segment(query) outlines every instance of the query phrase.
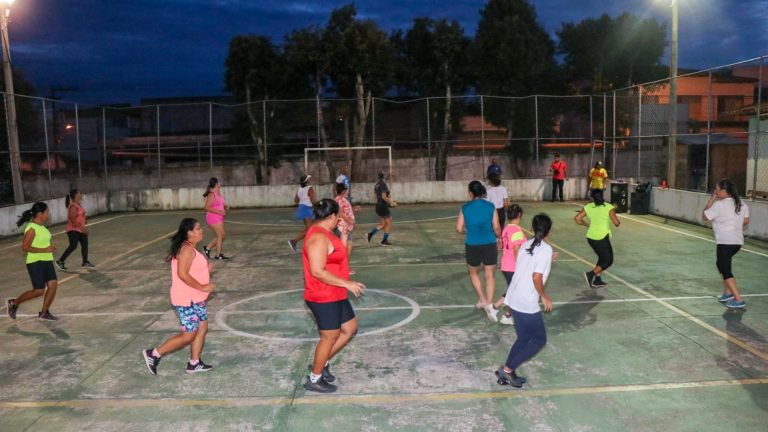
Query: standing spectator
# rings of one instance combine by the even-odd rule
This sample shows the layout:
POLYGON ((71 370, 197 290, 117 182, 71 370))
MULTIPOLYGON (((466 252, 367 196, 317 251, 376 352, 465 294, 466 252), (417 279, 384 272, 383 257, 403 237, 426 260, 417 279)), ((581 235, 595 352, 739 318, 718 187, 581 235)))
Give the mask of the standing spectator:
POLYGON ((68 219, 66 229, 67 236, 69 241, 69 246, 56 263, 57 267, 62 271, 66 271, 65 261, 70 254, 77 248, 78 242, 81 246, 82 264, 82 268, 91 269, 96 268, 88 259, 88 234, 86 226, 86 211, 82 204, 82 193, 77 189, 73 189, 67 196, 65 202, 68 212, 68 219))
POLYGON ((491 163, 489 166, 488 165, 486 178, 490 178, 491 174, 497 174, 500 178, 502 174, 502 172, 501 168, 497 163, 497 162, 496 158, 491 158, 491 163))
POLYGON ((703 221, 712 221, 712 226, 716 242, 716 265, 723 280, 724 289, 723 294, 717 299, 728 308, 745 308, 745 303, 737 286, 735 278, 732 272, 732 259, 744 244, 744 227, 749 224, 749 210, 746 204, 741 201, 735 185, 729 179, 723 179, 718 182, 703 212, 703 221))
POLYGON ((554 160, 550 167, 550 171, 552 174, 552 201, 554 202, 556 198, 559 190, 560 202, 564 201, 563 192, 563 185, 567 177, 566 172, 567 166, 565 162, 560 159, 559 153, 554 153, 554 160))
POLYGON ((590 188, 590 196, 596 191, 604 192, 606 185, 606 181, 608 177, 608 172, 604 169, 601 161, 597 161, 594 166, 589 172, 590 188))

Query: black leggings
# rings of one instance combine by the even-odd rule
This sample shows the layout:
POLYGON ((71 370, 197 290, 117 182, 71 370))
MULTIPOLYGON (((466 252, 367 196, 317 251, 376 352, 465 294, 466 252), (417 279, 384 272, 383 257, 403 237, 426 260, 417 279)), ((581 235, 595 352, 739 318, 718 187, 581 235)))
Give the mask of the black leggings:
POLYGON ((613 263, 613 253, 612 246, 610 242, 610 236, 607 235, 606 237, 600 240, 587 239, 590 245, 594 251, 598 256, 597 266, 604 270, 608 269, 613 263))
POLYGON ((503 206, 502 208, 496 209, 497 215, 498 215, 499 225, 502 231, 504 229, 506 220, 506 210, 503 206))
POLYGON ((559 195, 560 201, 564 201, 563 194, 563 190, 564 180, 553 179, 552 182, 552 201, 555 201, 558 192, 559 190, 559 195))
POLYGON ((734 277, 732 270, 732 258, 740 249, 742 245, 735 245, 717 244, 716 249, 716 254, 717 258, 716 265, 724 280, 726 280, 734 277))
POLYGON ((88 235, 75 231, 67 231, 67 235, 69 240, 69 245, 62 255, 59 261, 64 262, 71 253, 77 248, 77 244, 80 243, 81 247, 82 261, 84 263, 88 261, 88 235))

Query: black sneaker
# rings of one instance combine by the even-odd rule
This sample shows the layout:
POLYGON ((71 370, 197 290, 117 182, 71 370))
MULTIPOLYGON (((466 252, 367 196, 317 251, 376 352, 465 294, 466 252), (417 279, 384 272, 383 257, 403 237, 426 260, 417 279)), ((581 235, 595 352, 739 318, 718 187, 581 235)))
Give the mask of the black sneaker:
POLYGON ((48 311, 44 312, 39 312, 38 315, 39 318, 44 320, 53 321, 58 320, 58 317, 55 316, 48 311))
POLYGON ((84 268, 89 269, 93 269, 96 267, 95 265, 88 261, 85 261, 87 262, 82 263, 81 267, 84 268))
POLYGON ((197 364, 193 366, 188 362, 186 369, 186 374, 191 374, 201 372, 206 372, 212 369, 214 367, 206 364, 200 359, 197 364))
POLYGON ((528 381, 526 378, 517 376, 514 371, 510 372, 511 373, 506 372, 502 366, 494 373, 497 378, 497 383, 501 385, 509 385, 516 388, 522 388, 523 384, 528 381))
POLYGON ((211 249, 204 245, 203 248, 204 254, 205 252, 206 257, 210 259, 211 249))
MULTIPOLYGON (((336 378, 330 371, 329 365, 327 365, 323 368, 322 375, 323 379, 327 382, 330 383, 335 382, 336 378)), ((312 364, 308 365, 308 369, 311 373, 312 370, 312 364)))
POLYGON ((218 255, 213 258, 216 260, 228 260, 231 258, 221 254, 218 255))
POLYGON ((607 285, 605 282, 604 283, 600 277, 595 277, 592 283, 592 287, 599 288, 605 287, 607 285))
POLYGON ((329 383, 322 377, 314 384, 308 375, 304 384, 304 388, 309 391, 312 391, 322 393, 331 393, 336 391, 337 387, 334 385, 329 383))
POLYGON ((584 272, 584 277, 587 283, 590 288, 593 287, 593 283, 595 278, 595 274, 594 271, 584 272))
POLYGON ((390 240, 383 240, 379 243, 383 246, 390 246, 393 244, 388 241, 390 240))
POLYGON ((157 368, 161 360, 161 358, 153 356, 153 349, 143 350, 142 354, 149 373, 153 375, 157 375, 157 368))
POLYGON ((64 271, 68 270, 67 269, 64 262, 60 260, 59 260, 55 262, 55 263, 59 270, 64 271))
POLYGON ((16 302, 12 299, 8 299, 6 302, 8 316, 12 319, 16 319, 16 316, 19 305, 15 303, 16 302))
POLYGON ((366 235, 367 243, 370 244, 373 236, 374 235, 370 232, 369 231, 366 235))

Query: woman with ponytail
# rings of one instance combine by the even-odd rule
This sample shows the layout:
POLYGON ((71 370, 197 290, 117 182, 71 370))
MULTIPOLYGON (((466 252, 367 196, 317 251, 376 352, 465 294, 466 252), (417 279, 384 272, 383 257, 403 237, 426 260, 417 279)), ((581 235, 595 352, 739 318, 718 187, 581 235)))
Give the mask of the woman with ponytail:
POLYGON ((583 274, 589 287, 600 288, 607 285, 601 278, 602 273, 612 265, 614 256, 610 240, 611 234, 611 224, 617 227, 621 224, 613 205, 604 201, 603 190, 594 190, 592 194, 593 203, 586 204, 574 218, 575 223, 588 228, 586 236, 589 244, 598 256, 598 261, 593 269, 583 274), (589 223, 584 221, 585 216, 589 218, 589 223))
POLYGON ((15 319, 20 304, 37 297, 44 295, 42 309, 38 314, 39 318, 52 321, 58 319, 49 310, 57 291, 57 277, 53 262, 53 253, 56 249, 51 243, 51 232, 43 225, 49 220, 49 212, 47 204, 40 202, 35 202, 31 208, 23 213, 16 223, 18 227, 26 224, 22 244, 22 250, 27 253, 26 262, 27 269, 32 283, 32 289, 23 293, 15 299, 10 299, 6 301, 8 315, 11 319, 15 319))
POLYGON ((157 375, 157 368, 162 357, 190 345, 190 359, 185 370, 189 374, 209 371, 213 367, 202 362, 201 355, 208 327, 206 301, 210 294, 217 286, 209 281, 213 266, 196 248, 197 244, 202 241, 203 231, 198 221, 192 218, 186 218, 181 221, 176 234, 171 239, 171 247, 166 260, 171 263, 172 284, 170 290, 171 302, 179 318, 181 329, 179 333, 171 337, 159 346, 141 351, 150 374, 157 375))
POLYGON ((77 248, 78 242, 81 246, 82 264, 82 268, 91 269, 96 268, 88 259, 88 234, 86 226, 86 211, 82 205, 82 193, 77 189, 72 189, 66 197, 65 203, 68 211, 68 219, 66 229, 69 245, 56 263, 59 269, 63 271, 67 270, 65 265, 65 261, 70 254, 77 248))
POLYGON ((471 283, 478 297, 476 309, 484 309, 489 321, 498 322, 497 311, 493 306, 495 285, 495 272, 498 256, 498 245, 500 241, 501 233, 498 216, 494 204, 485 200, 486 194, 486 189, 481 182, 475 180, 469 183, 468 190, 470 201, 463 205, 459 213, 456 227, 457 233, 464 233, 466 229, 465 246, 466 262, 471 283), (484 265, 485 293, 483 291, 483 285, 479 275, 480 265, 484 265))
POLYGON ((542 213, 534 216, 532 226, 534 237, 524 243, 517 258, 516 269, 505 298, 505 303, 512 311, 517 338, 510 350, 506 363, 495 372, 499 384, 520 388, 528 380, 516 374, 517 368, 532 357, 546 345, 547 337, 539 301, 543 303, 545 312, 552 311, 552 301, 545 291, 545 285, 550 273, 553 257, 553 250, 548 241, 552 226, 552 221, 548 215, 542 213))
POLYGON ((723 280, 724 290, 722 295, 718 297, 718 301, 724 303, 726 307, 738 309, 747 306, 742 298, 732 271, 732 259, 744 244, 744 229, 749 223, 749 210, 746 204, 741 201, 735 184, 727 179, 722 179, 717 184, 703 211, 703 221, 712 223, 716 244, 716 265, 723 280))
POLYGON ((205 199, 206 221, 207 225, 213 230, 216 236, 214 240, 203 246, 203 250, 206 256, 210 258, 211 250, 215 247, 217 253, 214 258, 217 260, 228 260, 229 258, 222 253, 222 247, 225 237, 224 222, 224 218, 229 207, 225 205, 225 201, 220 192, 221 188, 221 184, 216 177, 211 177, 205 193, 203 195, 205 199))

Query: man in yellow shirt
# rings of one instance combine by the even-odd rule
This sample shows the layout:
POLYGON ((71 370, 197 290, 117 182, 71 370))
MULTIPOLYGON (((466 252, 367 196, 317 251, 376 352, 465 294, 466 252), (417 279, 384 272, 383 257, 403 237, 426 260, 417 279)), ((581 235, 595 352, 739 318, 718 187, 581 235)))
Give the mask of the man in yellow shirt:
POLYGON ((606 187, 606 181, 608 177, 608 172, 602 167, 602 162, 597 161, 594 166, 589 172, 590 188, 590 196, 592 196, 595 191, 599 191, 603 192, 606 187))

